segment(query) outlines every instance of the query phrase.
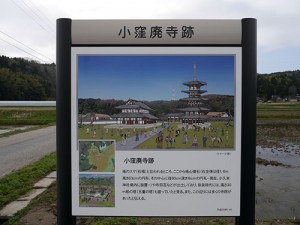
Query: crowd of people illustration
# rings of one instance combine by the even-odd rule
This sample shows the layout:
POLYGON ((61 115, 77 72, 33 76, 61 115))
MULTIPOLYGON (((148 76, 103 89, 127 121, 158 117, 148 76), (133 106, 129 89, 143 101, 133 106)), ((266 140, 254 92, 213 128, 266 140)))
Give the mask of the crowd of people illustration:
POLYGON ((207 126, 194 126, 173 124, 165 122, 166 123, 162 123, 160 127, 154 127, 150 129, 143 129, 134 127, 130 128, 107 128, 97 129, 94 127, 90 127, 88 126, 84 129, 86 130, 85 134, 93 139, 105 139, 109 138, 114 139, 122 145, 125 146, 131 142, 141 143, 146 141, 153 142, 150 140, 154 140, 153 148, 199 148, 222 147, 230 147, 231 144, 229 136, 233 137, 231 133, 229 133, 228 126, 220 124, 215 125, 215 124, 207 126))

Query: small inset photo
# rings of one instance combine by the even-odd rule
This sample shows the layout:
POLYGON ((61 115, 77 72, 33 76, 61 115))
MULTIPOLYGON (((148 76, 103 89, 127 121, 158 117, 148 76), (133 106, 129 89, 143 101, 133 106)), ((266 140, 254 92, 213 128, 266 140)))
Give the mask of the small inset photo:
POLYGON ((92 140, 79 140, 79 171, 82 172, 114 172, 115 170, 115 141, 113 140, 98 140, 100 141, 92 140))
POLYGON ((115 207, 115 179, 114 175, 106 174, 79 174, 79 207, 115 207))

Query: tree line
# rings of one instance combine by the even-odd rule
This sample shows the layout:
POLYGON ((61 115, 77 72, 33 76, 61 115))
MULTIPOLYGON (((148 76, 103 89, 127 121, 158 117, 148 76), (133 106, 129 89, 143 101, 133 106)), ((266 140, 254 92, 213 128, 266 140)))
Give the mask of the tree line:
POLYGON ((272 99, 272 96, 278 96, 282 98, 287 98, 296 96, 300 91, 300 70, 294 70, 296 71, 291 71, 279 72, 268 74, 258 74, 257 77, 257 96, 266 101, 272 99))
MULTIPOLYGON (((120 110, 115 108, 117 106, 123 105, 127 102, 123 100, 107 99, 97 99, 89 98, 87 99, 79 99, 78 102, 79 114, 98 113, 110 115, 120 113, 120 110)), ((178 100, 157 100, 155 101, 143 101, 146 105, 153 109, 150 113, 158 117, 165 115, 169 113, 176 113, 181 112, 177 109, 189 107, 189 106, 186 102, 178 100)), ((230 115, 234 115, 234 96, 218 95, 206 95, 205 98, 207 99, 202 107, 206 107, 210 109, 210 111, 226 112, 230 114, 230 115)))
POLYGON ((34 100, 38 101, 45 100, 55 100, 56 96, 56 67, 54 63, 50 64, 41 64, 35 61, 22 58, 11 58, 4 56, 0 56, 0 101, 25 101, 34 100))
MULTIPOLYGON (((35 61, 22 58, 11 58, 4 56, 0 56, 0 101, 45 100, 56 100, 56 66, 54 63, 50 64, 42 64, 35 61)), ((300 70, 293 71, 289 71, 266 74, 257 74, 257 96, 266 101, 272 99, 272 96, 278 96, 282 98, 286 98, 295 96, 300 93, 300 70)), ((176 101, 172 102, 170 101, 162 102, 149 102, 150 105, 158 103, 162 105, 156 109, 158 113, 172 112, 172 108, 181 108, 182 103, 176 101)), ((108 101, 104 103, 103 113, 116 113, 113 107, 121 104, 116 99, 114 103, 113 101, 108 101)), ((94 100, 90 102, 84 102, 86 109, 95 109, 99 108, 99 104, 96 104, 94 100)), ((210 107, 218 108, 219 102, 214 102, 216 103, 210 107)), ((86 111, 82 109, 81 112, 86 111)))

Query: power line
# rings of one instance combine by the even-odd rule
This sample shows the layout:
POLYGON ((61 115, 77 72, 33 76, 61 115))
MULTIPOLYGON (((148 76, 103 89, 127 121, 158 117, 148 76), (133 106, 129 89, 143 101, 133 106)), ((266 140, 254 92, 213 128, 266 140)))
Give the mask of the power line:
POLYGON ((36 13, 24 0, 21 0, 26 7, 37 17, 42 21, 44 21, 45 23, 44 24, 49 27, 51 31, 54 32, 53 26, 52 28, 47 22, 45 22, 45 20, 36 13))
POLYGON ((43 61, 43 62, 48 64, 48 62, 30 53, 26 51, 11 43, 5 40, 0 37, 0 41, 1 40, 6 43, 12 46, 13 46, 18 49, 28 54, 29 55, 30 55, 35 58, 41 60, 39 61, 43 61))
POLYGON ((37 4, 35 4, 30 0, 26 0, 29 2, 34 6, 37 11, 39 11, 39 13, 45 17, 49 22, 51 25, 55 27, 56 26, 54 22, 50 20, 48 16, 35 5, 37 4))
POLYGON ((53 36, 56 36, 48 30, 35 20, 35 18, 34 18, 29 14, 19 5, 13 0, 10 0, 20 9, 29 17, 38 25, 44 30, 53 36))
POLYGON ((22 45, 33 51, 43 57, 53 62, 55 61, 42 54, 32 48, 25 44, 20 41, 19 41, 6 33, 0 30, 0 34, 1 33, 12 39, 22 45))

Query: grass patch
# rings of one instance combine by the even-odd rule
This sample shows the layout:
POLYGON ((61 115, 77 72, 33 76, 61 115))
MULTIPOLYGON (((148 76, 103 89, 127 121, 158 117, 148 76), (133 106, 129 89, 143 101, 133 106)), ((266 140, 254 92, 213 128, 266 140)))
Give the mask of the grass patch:
POLYGON ((11 218, 2 225, 22 225, 24 224, 22 220, 22 218, 28 214, 30 214, 30 210, 35 207, 39 207, 40 208, 45 207, 46 204, 48 207, 48 212, 50 211, 49 208, 55 204, 56 202, 56 191, 56 182, 51 185, 50 185, 48 189, 40 195, 32 200, 27 207, 26 207, 18 212, 15 216, 11 218))
POLYGON ((296 103, 261 103, 256 105, 257 111, 300 111, 300 103, 298 102, 294 102, 296 103))
POLYGON ((92 224, 90 225, 137 225, 138 223, 136 218, 126 217, 121 217, 117 218, 105 218, 102 220, 90 223, 92 224))
POLYGON ((134 149, 154 149, 159 148, 170 149, 168 148, 177 149, 204 149, 227 148, 225 149, 233 148, 234 144, 234 131, 233 122, 230 126, 226 126, 224 122, 211 122, 211 124, 215 129, 210 131, 207 127, 205 130, 200 129, 200 130, 191 129, 183 131, 181 129, 179 136, 175 138, 175 132, 178 128, 178 124, 174 123, 170 124, 168 129, 172 130, 173 136, 175 139, 175 143, 172 144, 172 147, 169 143, 167 146, 165 139, 169 134, 168 130, 163 130, 163 135, 164 139, 163 143, 159 146, 156 142, 157 135, 155 134, 154 136, 140 144, 134 149), (210 136, 216 136, 222 139, 222 143, 212 143, 210 136), (192 147, 193 142, 195 137, 196 137, 198 145, 197 147, 192 147), (183 143, 184 135, 187 132, 187 143, 183 143), (207 138, 206 143, 206 147, 204 147, 203 140, 204 135, 207 138), (228 144, 226 138, 226 133, 228 130, 228 144))
POLYGON ((118 142, 122 140, 122 139, 121 135, 127 133, 128 133, 127 138, 129 138, 135 136, 137 131, 140 135, 143 132, 147 132, 153 129, 154 128, 144 128, 146 129, 138 128, 134 129, 134 125, 130 128, 119 129, 113 128, 108 128, 110 129, 103 128, 108 125, 99 124, 95 124, 97 125, 79 125, 78 132, 78 138, 81 139, 94 139, 93 137, 94 131, 96 134, 96 139, 116 140, 114 141, 118 142), (88 132, 87 130, 88 127, 88 132))
POLYGON ((39 180, 44 177, 52 171, 56 171, 56 152, 54 152, 44 157, 40 160, 17 171, 9 174, 0 179, 0 209, 6 204, 10 202, 15 200, 26 193, 31 190, 34 184, 39 180))
POLYGON ((257 114, 257 118, 264 119, 282 119, 280 118, 285 119, 300 119, 300 114, 257 114))
POLYGON ((27 108, 25 109, 20 108, 12 109, 6 109, 2 107, 0 109, 0 125, 11 125, 15 126, 20 125, 45 125, 47 124, 56 122, 56 112, 55 108, 52 107, 48 109, 38 109, 32 108, 31 110, 27 108))

